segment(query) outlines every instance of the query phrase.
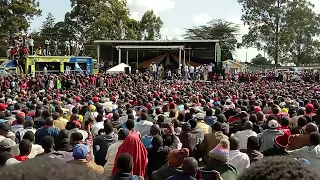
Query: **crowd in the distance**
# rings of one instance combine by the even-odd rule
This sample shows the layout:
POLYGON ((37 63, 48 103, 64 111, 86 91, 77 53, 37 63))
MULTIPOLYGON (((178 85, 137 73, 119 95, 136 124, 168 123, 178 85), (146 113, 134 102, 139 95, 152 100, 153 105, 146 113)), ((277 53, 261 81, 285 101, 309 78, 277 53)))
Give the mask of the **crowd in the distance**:
POLYGON ((149 73, 129 75, 122 74, 76 75, 38 75, 34 78, 16 75, 0 78, 0 177, 4 179, 103 179, 126 180, 146 179, 153 180, 190 180, 216 180, 220 179, 229 180, 281 179, 286 180, 303 179, 314 180, 319 179, 320 161, 320 138, 318 126, 320 125, 320 83, 316 79, 311 82, 259 79, 252 81, 217 80, 216 82, 188 81, 153 81, 149 73))

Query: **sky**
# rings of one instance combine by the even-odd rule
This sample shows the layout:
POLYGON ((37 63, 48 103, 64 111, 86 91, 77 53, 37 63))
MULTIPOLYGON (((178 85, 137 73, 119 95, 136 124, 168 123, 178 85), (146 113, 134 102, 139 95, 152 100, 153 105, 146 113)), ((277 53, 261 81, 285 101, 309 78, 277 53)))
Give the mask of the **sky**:
MULTIPOLYGON (((248 32, 248 27, 244 26, 242 21, 240 19, 242 14, 241 7, 236 0, 163 0, 127 0, 130 13, 132 18, 139 20, 145 11, 152 9, 162 20, 164 24, 161 30, 162 37, 170 39, 174 38, 183 39, 182 36, 184 33, 186 28, 191 28, 191 27, 205 24, 213 19, 223 19, 234 23, 240 26, 240 31, 238 37, 239 41, 241 41, 241 37, 248 32)), ((34 18, 34 19, 31 23, 31 29, 39 29, 42 23, 45 19, 48 13, 52 13, 56 19, 56 21, 63 21, 65 13, 71 10, 70 4, 70 0, 39 0, 42 11, 42 16, 34 18)), ((263 55, 263 53, 254 48, 241 48, 236 51, 233 58, 243 62, 247 60, 249 61, 260 53, 263 55)), ((315 6, 314 10, 316 13, 320 13, 320 0, 310 0, 315 6)))

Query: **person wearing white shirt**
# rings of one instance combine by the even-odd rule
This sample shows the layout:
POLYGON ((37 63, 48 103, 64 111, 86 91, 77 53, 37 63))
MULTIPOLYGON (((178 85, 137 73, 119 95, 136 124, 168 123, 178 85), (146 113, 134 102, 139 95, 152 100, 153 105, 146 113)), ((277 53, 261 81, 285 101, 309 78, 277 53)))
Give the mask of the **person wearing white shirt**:
POLYGON ((65 52, 68 57, 70 54, 70 43, 69 39, 64 42, 65 48, 65 52))
POLYGON ((257 133, 252 130, 253 128, 253 123, 250 121, 246 121, 244 124, 244 129, 246 130, 236 132, 234 136, 238 138, 239 142, 240 149, 247 149, 247 141, 250 136, 254 136, 257 137, 257 133))
POLYGON ((148 117, 146 113, 142 113, 140 119, 140 121, 136 123, 135 129, 139 131, 142 137, 145 136, 150 136, 150 132, 151 126, 154 124, 146 119, 148 118, 148 117))
POLYGON ((96 119, 96 121, 91 127, 91 133, 95 136, 97 136, 100 129, 104 129, 104 124, 103 117, 102 115, 98 115, 96 119))
POLYGON ((195 68, 191 65, 190 64, 189 71, 191 79, 193 79, 194 78, 195 68))
POLYGON ((238 137, 232 136, 229 138, 230 146, 229 159, 227 163, 231 164, 236 167, 238 174, 240 174, 246 169, 250 167, 250 160, 249 156, 245 153, 240 152, 239 143, 238 137))
POLYGON ((153 61, 152 66, 152 70, 153 80, 157 80, 157 75, 158 67, 157 66, 153 61))
POLYGON ((32 37, 30 36, 28 39, 27 43, 28 45, 29 53, 32 55, 34 55, 34 41, 32 37))

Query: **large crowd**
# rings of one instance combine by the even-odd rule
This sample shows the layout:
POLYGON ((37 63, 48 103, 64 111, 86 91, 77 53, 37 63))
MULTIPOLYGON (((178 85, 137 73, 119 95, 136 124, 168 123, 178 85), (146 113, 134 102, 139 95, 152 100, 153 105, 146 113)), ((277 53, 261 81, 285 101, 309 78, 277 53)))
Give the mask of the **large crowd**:
POLYGON ((297 179, 318 180, 320 167, 320 136, 319 132, 320 118, 320 92, 319 73, 312 72, 306 73, 301 72, 299 80, 293 80, 293 74, 270 73, 266 75, 262 73, 240 73, 220 78, 215 74, 210 75, 209 81, 171 79, 167 80, 154 78, 151 73, 121 74, 105 74, 91 75, 83 74, 37 75, 33 78, 26 75, 14 75, 0 78, 0 179, 50 180, 55 179, 99 179, 132 180, 142 179, 157 180, 222 180, 239 180, 274 179, 293 180, 297 179))

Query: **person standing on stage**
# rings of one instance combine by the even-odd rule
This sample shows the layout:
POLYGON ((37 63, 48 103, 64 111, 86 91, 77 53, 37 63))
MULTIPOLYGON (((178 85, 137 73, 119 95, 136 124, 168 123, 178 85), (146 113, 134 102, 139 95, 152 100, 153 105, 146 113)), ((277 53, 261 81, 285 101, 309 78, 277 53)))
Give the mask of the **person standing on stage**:
POLYGON ((158 72, 158 68, 156 64, 153 62, 152 63, 152 75, 154 80, 156 81, 157 79, 158 72))

